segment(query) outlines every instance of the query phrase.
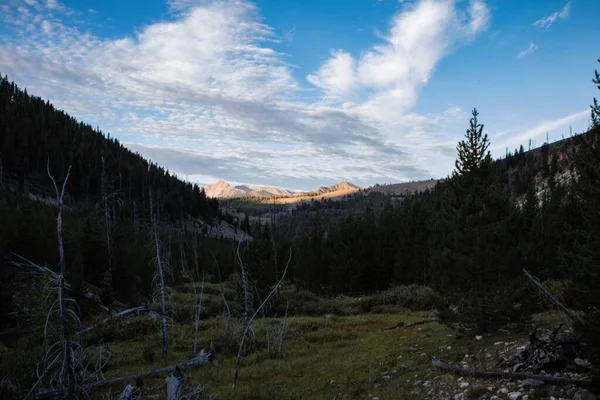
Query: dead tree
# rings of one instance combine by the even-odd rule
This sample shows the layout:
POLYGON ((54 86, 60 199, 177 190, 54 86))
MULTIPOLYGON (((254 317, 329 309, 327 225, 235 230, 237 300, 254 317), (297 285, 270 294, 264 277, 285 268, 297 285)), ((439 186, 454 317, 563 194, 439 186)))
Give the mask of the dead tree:
POLYGON ((203 301, 204 283, 205 278, 203 273, 201 284, 201 289, 200 293, 198 306, 195 315, 195 323, 194 342, 193 351, 196 355, 198 340, 199 324, 201 312, 202 312, 203 301))
POLYGON ((577 319, 574 313, 565 306, 542 285, 539 280, 531 275, 523 267, 523 271, 527 278, 544 294, 549 298, 552 303, 556 305, 558 309, 565 313, 574 323, 577 319))
POLYGON ((60 381, 63 386, 67 388, 67 397, 72 399, 75 395, 75 384, 73 352, 73 347, 70 339, 69 324, 66 314, 70 313, 77 318, 73 311, 67 309, 67 301, 69 301, 65 295, 65 281, 66 267, 63 242, 62 229, 62 218, 64 195, 70 174, 71 166, 69 166, 66 177, 60 190, 50 171, 50 164, 48 159, 47 168, 47 173, 53 184, 56 194, 58 210, 57 215, 57 232, 60 272, 57 284, 57 301, 60 330, 62 334, 62 341, 60 355, 62 362, 60 381))
POLYGON ((219 281, 219 290, 220 294, 223 304, 223 311, 225 322, 225 336, 229 335, 230 330, 231 326, 231 319, 232 315, 230 307, 225 296, 220 269, 219 263, 216 257, 211 250, 211 254, 215 262, 217 270, 219 281))
POLYGON ((104 223, 105 236, 107 251, 107 261, 108 265, 107 278, 105 278, 105 289, 109 299, 108 304, 110 313, 112 311, 113 291, 113 281, 114 271, 112 265, 112 253, 111 255, 112 241, 113 221, 115 217, 116 213, 115 207, 122 202, 119 195, 112 190, 113 186, 113 182, 109 178, 106 168, 104 153, 101 152, 102 173, 101 174, 101 186, 102 198, 100 206, 101 206, 101 212, 104 223))
POLYGON ((239 241, 236 254, 240 265, 243 289, 244 301, 244 309, 242 331, 240 342, 236 359, 236 363, 232 388, 235 388, 240 370, 242 357, 247 350, 246 346, 248 342, 254 341, 254 330, 252 325, 254 320, 264 307, 271 302, 274 295, 279 289, 284 279, 292 257, 292 251, 290 248, 290 255, 287 263, 279 281, 275 284, 271 291, 257 308, 253 311, 253 298, 248 275, 245 270, 244 265, 239 252, 241 241, 239 241))
POLYGON ((157 298, 160 304, 161 311, 162 331, 162 358, 164 361, 167 357, 168 343, 168 308, 169 290, 167 283, 168 266, 166 261, 162 258, 161 251, 161 244, 158 235, 156 216, 153 204, 153 194, 151 189, 150 191, 150 202, 152 225, 152 230, 156 253, 155 261, 156 273, 154 279, 154 297, 157 298))

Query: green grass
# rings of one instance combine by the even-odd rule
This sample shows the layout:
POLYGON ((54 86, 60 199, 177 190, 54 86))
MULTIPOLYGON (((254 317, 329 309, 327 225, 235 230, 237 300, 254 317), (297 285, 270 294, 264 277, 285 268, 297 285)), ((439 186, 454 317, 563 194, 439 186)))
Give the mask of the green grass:
MULTIPOLYGON (((224 337, 224 317, 204 317, 200 323, 199 346, 208 350, 214 342, 218 364, 196 367, 185 371, 186 383, 207 385, 207 394, 221 399, 332 399, 339 393, 338 399, 424 399, 451 398, 458 389, 457 377, 432 369, 430 356, 438 356, 452 365, 466 360, 471 368, 492 369, 508 347, 493 345, 498 342, 512 342, 511 349, 524 343, 527 337, 525 332, 497 333, 476 341, 473 334, 460 334, 443 325, 433 323, 383 332, 381 328, 393 326, 400 321, 407 323, 431 319, 432 311, 410 311, 391 304, 374 307, 370 313, 361 313, 361 304, 370 299, 319 299, 309 293, 285 291, 281 295, 305 315, 292 316, 283 354, 268 354, 266 343, 266 329, 272 320, 268 318, 255 321, 256 341, 253 349, 244 357, 236 388, 232 389, 237 343, 235 337, 224 337), (332 311, 335 315, 325 319, 325 314, 332 311), (429 380, 432 385, 422 385, 429 380)), ((191 287, 187 287, 175 294, 178 315, 169 333, 169 352, 167 360, 161 361, 161 339, 158 323, 148 316, 120 321, 105 328, 104 335, 111 340, 112 357, 105 375, 107 379, 145 372, 187 360, 193 356, 194 329, 192 319, 196 298, 191 287)), ((205 297, 212 310, 219 310, 217 285, 206 284, 205 297)), ((536 318, 536 324, 542 328, 554 326, 557 318, 545 314, 536 318)), ((473 398, 477 398, 490 383, 470 380, 473 398)), ((0 365, 6 368, 17 355, 5 348, 0 348, 3 360, 0 365)), ((163 388, 165 376, 145 381, 146 387, 163 388)), ((92 398, 99 398, 110 389, 104 388, 92 394, 92 398)), ((239 333, 241 326, 238 318, 231 331, 239 333)), ((123 386, 111 388, 113 394, 123 390, 123 386)), ((234 296, 233 289, 228 288, 228 295, 234 296)), ((164 389, 153 392, 164 395, 164 389)))
MULTIPOLYGON (((499 353, 486 359, 485 355, 497 340, 524 340, 523 335, 501 333, 485 337, 479 342, 470 335, 459 337, 447 327, 434 323, 382 333, 381 328, 392 326, 399 321, 412 322, 430 318, 430 312, 405 312, 398 314, 364 314, 327 319, 323 317, 296 317, 290 326, 284 353, 275 357, 269 356, 264 345, 265 320, 257 321, 257 349, 244 357, 237 387, 231 389, 235 362, 235 349, 217 350, 218 365, 201 366, 185 372, 187 381, 209 385, 208 393, 223 399, 332 399, 338 392, 352 399, 363 399, 375 397, 382 399, 402 399, 429 398, 421 385, 414 387, 414 380, 431 381, 435 386, 456 384, 456 377, 446 376, 431 368, 429 355, 442 356, 446 362, 457 363, 465 359, 464 354, 470 354, 469 363, 480 368, 489 368, 498 361, 499 353)), ((151 370, 190 358, 193 341, 193 326, 180 325, 171 331, 169 358, 166 362, 156 361, 160 356, 159 334, 153 334, 134 342, 115 344, 112 349, 117 353, 111 365, 110 377, 151 370), (155 349, 155 363, 149 364, 142 359, 143 348, 149 344, 155 349)), ((206 349, 211 342, 218 342, 223 330, 222 317, 201 322, 201 345, 206 349)), ((164 376, 147 383, 151 386, 163 385, 164 376)))

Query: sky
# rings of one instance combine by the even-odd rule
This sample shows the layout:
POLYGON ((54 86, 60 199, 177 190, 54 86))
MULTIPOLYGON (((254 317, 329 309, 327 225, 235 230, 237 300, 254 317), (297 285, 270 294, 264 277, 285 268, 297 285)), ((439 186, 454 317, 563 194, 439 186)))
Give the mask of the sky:
POLYGON ((536 145, 585 131, 589 124, 589 106, 597 91, 591 81, 600 53, 597 44, 596 0, 264 0, 0 0, 0 72, 30 93, 51 101, 56 107, 118 139, 122 144, 185 179, 205 185, 222 179, 235 184, 266 185, 305 191, 344 180, 363 186, 445 177, 453 170, 457 144, 465 135, 472 109, 477 107, 495 159, 531 140, 536 145))

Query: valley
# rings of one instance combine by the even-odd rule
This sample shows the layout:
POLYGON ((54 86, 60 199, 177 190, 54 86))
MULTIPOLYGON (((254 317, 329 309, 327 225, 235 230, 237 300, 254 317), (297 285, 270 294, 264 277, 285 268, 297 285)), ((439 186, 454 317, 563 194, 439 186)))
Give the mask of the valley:
POLYGON ((1 2, 0 78, 0 400, 411 400, 597 400, 600 396, 600 156, 600 72, 594 58, 597 6, 594 0, 525 3, 484 0, 430 0, 353 2, 218 0, 156 0, 134 3, 29 0, 1 2))

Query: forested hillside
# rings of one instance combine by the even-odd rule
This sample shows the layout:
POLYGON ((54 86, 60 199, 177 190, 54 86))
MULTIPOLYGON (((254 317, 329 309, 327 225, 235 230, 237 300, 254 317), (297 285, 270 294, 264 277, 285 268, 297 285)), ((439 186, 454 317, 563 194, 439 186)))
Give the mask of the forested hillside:
POLYGON ((95 288, 105 304, 110 307, 114 301, 137 303, 148 300, 153 273, 152 260, 156 256, 150 228, 151 214, 155 215, 165 243, 165 256, 174 267, 174 280, 181 278, 181 264, 188 261, 207 264, 207 268, 214 268, 214 260, 208 248, 221 260, 224 275, 233 270, 231 242, 202 236, 216 224, 229 217, 220 212, 218 200, 207 198, 201 187, 180 180, 161 167, 128 150, 116 140, 56 109, 47 101, 30 95, 3 76, 0 80, 0 230, 0 281, 2 325, 14 325, 20 322, 4 317, 10 312, 14 313, 24 306, 21 294, 30 283, 13 264, 19 255, 54 270, 58 261, 56 228, 57 200, 50 174, 60 188, 68 176, 64 198, 64 247, 66 263, 70 267, 66 279, 78 290, 84 282, 95 288))
MULTIPOLYGON (((531 151, 517 150, 494 162, 488 153, 489 141, 478 113, 475 109, 465 139, 459 143, 455 172, 432 190, 409 196, 396 206, 389 200, 378 213, 372 205, 363 211, 348 214, 341 222, 325 225, 317 210, 310 229, 293 242, 295 258, 293 278, 297 285, 319 293, 355 295, 375 292, 396 284, 422 284, 445 294, 446 304, 456 304, 458 313, 451 315, 481 331, 491 331, 510 321, 517 321, 536 311, 522 269, 527 270, 559 291, 567 304, 586 312, 587 329, 598 329, 598 300, 589 296, 600 283, 600 241, 597 234, 600 215, 599 177, 600 109, 594 99, 589 131, 531 151)), ((262 276, 275 276, 268 261, 271 243, 271 230, 266 226, 262 232, 255 228, 255 244, 263 242, 262 276)), ((600 85, 597 71, 594 83, 600 85)))

